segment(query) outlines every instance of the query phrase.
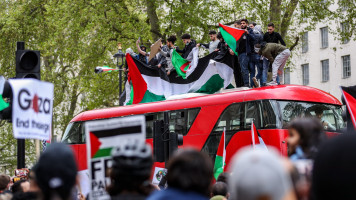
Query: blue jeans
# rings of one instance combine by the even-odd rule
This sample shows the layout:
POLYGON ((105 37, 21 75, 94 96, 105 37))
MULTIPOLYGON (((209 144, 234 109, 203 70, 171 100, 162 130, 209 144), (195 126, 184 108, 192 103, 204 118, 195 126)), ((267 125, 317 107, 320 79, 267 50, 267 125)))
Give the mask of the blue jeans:
POLYGON ((249 68, 248 70, 249 64, 250 56, 245 53, 242 53, 238 55, 239 59, 239 61, 241 69, 242 76, 244 84, 244 86, 249 86, 249 68))
MULTIPOLYGON (((263 84, 267 83, 267 75, 269 67, 269 61, 265 58, 263 58, 263 69, 262 73, 261 82, 263 84)), ((279 76, 277 76, 276 81, 279 85, 279 76)))
MULTIPOLYGON (((250 68, 250 84, 252 88, 254 85, 252 78, 255 77, 256 72, 255 68, 257 67, 258 73, 256 77, 257 79, 261 80, 262 73, 263 67, 263 66, 260 60, 261 56, 258 54, 254 53, 250 55, 249 70, 250 68)), ((260 80, 260 86, 262 82, 260 80)))

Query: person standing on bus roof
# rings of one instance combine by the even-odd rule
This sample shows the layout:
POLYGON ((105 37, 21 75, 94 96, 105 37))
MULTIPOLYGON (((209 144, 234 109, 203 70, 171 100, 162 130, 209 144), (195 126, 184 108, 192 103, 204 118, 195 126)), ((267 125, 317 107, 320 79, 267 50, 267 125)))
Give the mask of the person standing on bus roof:
POLYGON ((259 48, 259 54, 267 58, 272 64, 272 81, 266 84, 271 86, 274 85, 278 85, 277 80, 277 76, 278 74, 281 83, 283 83, 283 75, 284 67, 291 53, 289 49, 282 45, 274 43, 267 43, 263 42, 260 44, 256 44, 254 49, 258 50, 259 48))
POLYGON ((177 46, 176 50, 177 52, 182 54, 181 56, 185 59, 186 59, 194 47, 196 47, 196 42, 193 38, 192 40, 190 34, 186 33, 184 34, 183 34, 181 38, 183 42, 185 45, 184 49, 182 50, 180 50, 177 46))

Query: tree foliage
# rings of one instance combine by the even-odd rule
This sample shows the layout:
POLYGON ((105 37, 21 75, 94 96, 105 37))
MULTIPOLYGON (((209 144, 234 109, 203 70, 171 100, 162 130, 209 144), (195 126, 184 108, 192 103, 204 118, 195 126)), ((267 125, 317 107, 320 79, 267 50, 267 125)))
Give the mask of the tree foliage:
MULTIPOLYGON (((120 42, 124 48, 135 48, 135 41, 140 37, 144 44, 149 45, 159 38, 165 39, 169 34, 175 34, 178 38, 184 33, 189 33, 200 42, 208 42, 207 32, 211 29, 217 29, 219 23, 232 24, 237 18, 247 18, 262 25, 264 29, 269 22, 274 22, 277 28, 287 40, 288 44, 292 45, 300 33, 294 29, 304 23, 308 24, 306 29, 311 29, 316 23, 334 15, 327 8, 334 1, 312 0, 241 0, 237 1, 227 0, 127 0, 83 0, 79 1, 59 0, 29 0, 25 1, 9 0, 4 0, 0 5, 0 70, 2 75, 9 78, 15 76, 15 53, 17 41, 25 41, 27 49, 41 50, 42 63, 41 72, 42 80, 55 83, 53 124, 54 134, 61 135, 69 121, 77 114, 86 110, 116 106, 118 105, 119 93, 118 72, 99 74, 94 73, 94 67, 106 65, 116 67, 112 56, 117 50, 117 43, 120 42)), ((16 143, 12 136, 10 124, 2 123, 0 132, 3 139, 0 143, 0 148, 10 150, 12 156, 5 161, 12 166, 16 163, 14 159, 16 143)), ((354 3, 347 10, 343 19, 349 21, 354 26, 354 3)), ((32 143, 28 146, 29 161, 33 161, 34 149, 32 143)), ((178 45, 183 44, 178 40, 178 45)))

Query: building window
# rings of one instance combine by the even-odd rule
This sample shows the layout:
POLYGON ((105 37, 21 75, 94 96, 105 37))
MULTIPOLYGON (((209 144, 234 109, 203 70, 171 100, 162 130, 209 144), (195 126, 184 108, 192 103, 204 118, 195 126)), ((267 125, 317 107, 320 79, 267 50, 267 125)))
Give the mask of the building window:
POLYGON ((351 76, 351 70, 350 59, 350 55, 346 55, 348 56, 342 56, 343 68, 343 78, 347 78, 351 76))
POLYGON ((290 84, 290 68, 285 68, 284 73, 284 84, 290 84))
POLYGON ((350 31, 350 27, 348 22, 343 22, 345 23, 341 23, 342 40, 342 44, 347 44, 349 41, 350 40, 349 35, 350 31))
POLYGON ((322 73, 322 82, 326 82, 329 81, 329 60, 323 60, 321 61, 322 73))
POLYGON ((303 85, 308 85, 309 83, 309 64, 303 64, 302 67, 303 83, 303 85))
POLYGON ((308 52, 308 32, 305 32, 302 36, 302 53, 304 53, 308 52))
POLYGON ((320 29, 321 35, 321 48, 327 48, 328 46, 328 27, 324 27, 320 29))

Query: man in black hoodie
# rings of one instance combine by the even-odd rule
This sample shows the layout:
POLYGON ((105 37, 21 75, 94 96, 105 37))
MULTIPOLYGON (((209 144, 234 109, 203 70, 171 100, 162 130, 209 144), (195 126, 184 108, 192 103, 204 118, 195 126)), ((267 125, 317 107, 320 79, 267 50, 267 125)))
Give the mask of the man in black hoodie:
POLYGON ((176 48, 176 51, 179 53, 181 53, 183 58, 186 59, 191 51, 192 51, 193 48, 196 47, 196 41, 192 39, 190 35, 186 33, 187 34, 183 34, 181 38, 182 39, 184 44, 185 44, 185 46, 183 50, 181 50, 178 48, 176 48))
POLYGON ((265 33, 263 37, 263 40, 267 43, 278 43, 280 42, 283 46, 287 46, 286 45, 280 34, 278 32, 274 32, 275 28, 274 24, 273 23, 269 23, 268 26, 268 32, 265 33))

